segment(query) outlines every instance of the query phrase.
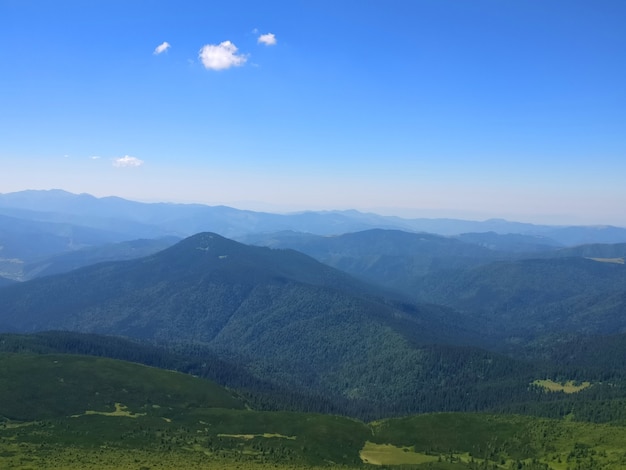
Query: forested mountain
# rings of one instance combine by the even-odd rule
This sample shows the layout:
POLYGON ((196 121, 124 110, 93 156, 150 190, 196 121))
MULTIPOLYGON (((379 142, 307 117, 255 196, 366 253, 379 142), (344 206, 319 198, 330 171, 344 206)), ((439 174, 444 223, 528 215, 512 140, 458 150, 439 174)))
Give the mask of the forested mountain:
POLYGON ((626 319, 623 314, 626 308, 626 268, 623 264, 579 257, 571 258, 533 259, 494 263, 465 270, 433 274, 425 277, 416 292, 417 299, 449 306, 462 311, 465 315, 485 321, 490 325, 490 333, 506 337, 516 336, 529 337, 559 333, 608 334, 626 331, 626 319))
MULTIPOLYGON (((614 332, 626 327, 622 315, 626 271, 623 265, 580 258, 537 259, 495 262, 471 268, 431 272, 415 285, 415 295, 431 304, 414 305, 379 288, 369 285, 296 251, 243 245, 210 232, 190 237, 165 250, 140 259, 95 265, 6 287, 0 290, 1 322, 4 331, 25 332, 59 329, 120 335, 147 340, 194 344, 211 351, 209 356, 241 366, 251 377, 303 393, 304 389, 330 397, 337 403, 348 400, 343 409, 368 409, 376 416, 407 411, 478 409, 525 396, 527 386, 537 374, 567 375, 573 368, 535 368, 484 351, 458 348, 470 344, 507 349, 507 342, 521 336, 523 345, 549 334, 614 332), (436 390, 445 384, 445 393, 436 390)), ((338 252, 357 253, 369 246, 373 252, 402 253, 403 246, 435 254, 493 253, 486 249, 441 237, 390 231, 372 231, 336 238, 338 252)), ((478 262, 469 255, 464 262, 478 262)))
MULTIPOLYGON (((38 268, 26 265, 33 263, 42 263, 43 259, 81 249, 97 248, 103 245, 139 239, 159 239, 170 236, 181 238, 208 231, 250 243, 267 244, 272 243, 266 235, 256 239, 248 237, 252 234, 265 234, 286 231, 328 236, 379 229, 393 230, 423 234, 428 233, 457 237, 462 241, 498 252, 506 258, 520 252, 539 253, 552 247, 576 245, 586 243, 611 243, 626 242, 626 229, 608 226, 598 227, 568 227, 544 226, 493 219, 480 222, 449 219, 406 219, 349 210, 276 214, 197 204, 141 203, 114 197, 97 198, 88 194, 72 194, 61 190, 39 191, 32 190, 0 195, 0 276, 18 280, 26 280, 36 275, 38 268)), ((336 267, 342 260, 347 263, 339 268, 353 272, 370 270, 364 278, 380 282, 382 277, 375 271, 396 269, 395 263, 399 258, 388 259, 399 254, 374 254, 385 258, 363 266, 340 253, 341 260, 325 255, 325 261, 336 267)), ((413 268, 410 261, 400 260, 399 269, 408 269, 408 276, 421 272, 428 266, 417 263, 413 268)), ((455 263, 454 257, 443 255, 448 264, 455 263)), ((298 243, 301 249, 320 249, 298 243)), ((463 266, 469 259, 459 259, 458 263, 463 266)), ((432 259, 433 268, 437 268, 438 259, 432 259)), ((85 263, 100 260, 84 258, 85 263)), ((279 238, 287 242, 282 233, 279 238)))
MULTIPOLYGON (((56 328, 121 335, 160 342, 179 355, 158 354, 154 365, 164 365, 222 381, 226 385, 240 387, 252 396, 256 387, 261 405, 298 408, 293 402, 299 398, 311 409, 372 417, 419 411, 476 410, 548 399, 528 386, 537 378, 569 376, 587 380, 601 380, 608 371, 525 362, 461 344, 493 344, 476 331, 490 332, 487 320, 434 306, 413 306, 397 299, 382 296, 386 293, 297 252, 244 245, 208 232, 193 236, 159 253, 135 260, 105 263, 0 289, 4 331, 33 331, 56 328), (192 360, 194 350, 203 351, 192 360), (198 367, 197 362, 216 366, 198 367), (224 373, 231 363, 233 373, 224 373)), ((127 346, 106 346, 111 350, 127 350, 127 346)), ((73 349, 61 342, 59 353, 73 349)), ((65 336, 69 346, 79 340, 65 336)), ((570 259, 539 261, 565 263, 570 259)), ((609 371, 609 377, 620 378, 614 371, 609 371)))
MULTIPOLYGON (((135 361, 211 379, 238 392, 255 409, 313 411, 370 419, 433 411, 498 411, 601 422, 626 423, 624 357, 626 329, 626 291, 625 244, 561 246, 562 239, 619 239, 621 230, 608 227, 580 229, 550 228, 515 225, 526 233, 501 233, 514 226, 504 221, 485 221, 485 225, 501 232, 439 235, 414 232, 417 222, 353 212, 308 213, 286 216, 196 205, 147 204, 59 192, 36 211, 30 205, 40 197, 38 192, 0 199, 3 266, 12 266, 11 278, 33 279, 20 283, 0 280, 0 331, 18 333, 66 330, 27 336, 0 334, 0 351, 40 354, 83 354, 135 361), (176 237, 116 242, 135 230, 144 233, 180 233, 206 226, 221 227, 253 247, 210 233, 199 233, 174 244, 176 237), (564 391, 570 380, 575 394, 564 391), (348 227, 362 231, 342 234, 348 227)), ((7 402, 9 408, 20 409, 17 394, 7 402)), ((102 373, 113 374, 104 361, 102 373)))
POLYGON ((491 231, 492 232, 472 233, 464 233, 454 237, 466 243, 472 243, 492 250, 509 253, 518 253, 525 255, 532 253, 552 252, 563 245, 545 236, 535 235, 527 235, 515 233, 501 234, 491 231))
POLYGON ((540 335, 571 333, 612 333, 626 327, 621 317, 626 289, 626 271, 622 265, 626 251, 625 244, 599 244, 565 248, 552 247, 542 238, 517 235, 469 234, 452 238, 429 234, 418 234, 392 230, 370 230, 362 232, 327 237, 291 232, 251 235, 245 238, 248 242, 268 246, 293 248, 306 253, 325 263, 368 281, 394 289, 411 297, 414 301, 445 305, 464 312, 467 321, 474 322, 473 327, 486 335, 502 339, 520 335, 527 339, 540 335))
POLYGON ((64 329, 122 335, 138 338, 206 343, 222 357, 233 358, 257 377, 356 399, 383 403, 389 399, 389 389, 398 391, 392 406, 405 406, 415 400, 415 387, 420 383, 422 371, 414 365, 422 363, 423 354, 417 345, 478 342, 478 335, 464 329, 462 320, 451 310, 434 306, 415 306, 374 296, 383 292, 295 251, 246 246, 213 234, 204 233, 191 237, 159 253, 136 260, 98 264, 65 274, 50 276, 3 288, 0 292, 2 323, 12 331, 30 331, 64 329))
MULTIPOLYGON (((414 412, 510 410, 520 413, 560 418, 567 413, 567 406, 575 406, 582 420, 601 422, 626 419, 626 413, 616 412, 615 407, 625 396, 626 374, 619 364, 623 346, 605 346, 600 342, 579 348, 574 340, 568 344, 560 343, 558 354, 551 358, 552 349, 540 360, 516 360, 477 348, 431 345, 416 347, 417 353, 403 364, 405 381, 389 381, 386 390, 386 397, 381 399, 348 397, 331 388, 323 388, 267 381, 272 377, 257 378, 245 369, 246 361, 236 364, 231 357, 221 358, 208 346, 184 343, 161 343, 157 345, 115 337, 67 332, 47 332, 29 335, 0 334, 0 352, 31 354, 78 354, 127 360, 157 367, 176 370, 209 379, 236 391, 255 409, 318 412, 345 415, 363 419, 369 419, 414 412), (572 396, 562 393, 546 393, 530 384, 538 379, 551 379, 561 383, 569 380, 588 381, 594 385, 572 396), (617 353, 606 367, 591 361, 617 353), (588 360, 577 363, 575 359, 589 352, 593 353, 588 360), (561 356, 572 357, 570 361, 560 361, 561 356), (406 387, 412 396, 406 396, 406 387)), ((387 374, 388 365, 380 363, 377 370, 369 363, 368 375, 387 374)), ((362 367, 351 373, 347 370, 340 380, 355 383, 355 376, 364 372, 362 367)))
POLYGON ((411 294, 422 277, 432 272, 471 267, 502 259, 511 258, 512 254, 505 254, 471 243, 466 243, 453 238, 424 233, 413 233, 396 230, 373 229, 365 231, 334 236, 321 236, 292 232, 283 232, 268 234, 252 234, 241 239, 248 243, 279 248, 291 248, 307 254, 326 264, 372 282, 411 294))
POLYGON ((562 248, 558 250, 550 252, 547 256, 562 257, 582 257, 602 259, 619 263, 623 263, 626 258, 626 243, 606 244, 593 243, 595 244, 578 245, 580 246, 562 248))

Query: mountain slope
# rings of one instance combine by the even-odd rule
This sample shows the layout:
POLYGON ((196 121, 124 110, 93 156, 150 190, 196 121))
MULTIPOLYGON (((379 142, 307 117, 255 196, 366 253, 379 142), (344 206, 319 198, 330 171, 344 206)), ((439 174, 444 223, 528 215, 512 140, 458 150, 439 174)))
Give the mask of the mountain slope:
POLYGON ((324 263, 368 281, 409 294, 413 293, 415 286, 424 275, 441 270, 458 269, 476 266, 494 261, 514 257, 471 243, 465 243, 455 239, 427 233, 413 233, 397 230, 373 229, 335 236, 318 236, 310 234, 291 232, 283 232, 268 234, 252 234, 242 238, 245 242, 263 246, 294 249, 307 254, 324 263))
POLYGON ((70 355, 37 355, 0 353, 0 373, 4 379, 4 385, 0 387, 0 416, 13 420, 31 420, 85 413, 87 411, 109 411, 114 403, 122 403, 135 409, 150 408, 152 403, 162 406, 197 406, 242 409, 246 406, 241 399, 216 384, 187 375, 106 358, 70 355))
POLYGON ((626 331, 626 320, 623 314, 626 308, 626 265, 577 257, 572 258, 532 259, 510 262, 499 262, 466 270, 428 276, 420 286, 415 297, 425 301, 439 303, 458 309, 467 315, 488 322, 494 334, 530 337, 539 335, 571 333, 592 334, 608 334, 626 331))
POLYGON ((27 332, 56 329, 113 334, 153 340, 199 342, 210 345, 215 351, 242 364, 257 377, 300 387, 308 387, 357 400, 373 400, 384 404, 392 388, 398 392, 398 403, 412 401, 422 373, 418 367, 422 354, 417 347, 428 343, 463 343, 477 340, 477 335, 463 330, 461 321, 453 311, 433 306, 414 306, 374 296, 383 292, 298 252, 246 246, 209 232, 189 238, 159 253, 136 260, 100 264, 3 288, 0 292, 0 324, 11 331, 27 332))
POLYGON ((0 466, 4 468, 82 469, 87 468, 177 468, 272 469, 303 468, 361 468, 374 464, 404 468, 403 464, 435 469, 518 468, 564 468, 564 464, 577 468, 624 469, 623 443, 626 438, 626 429, 622 427, 522 416, 469 413, 436 413, 381 420, 367 424, 357 420, 337 416, 284 412, 261 412, 244 408, 245 404, 230 392, 209 382, 186 375, 108 359, 64 355, 0 354, 0 371, 4 380, 0 383, 0 466))
MULTIPOLYGON (((103 333, 108 327, 128 336, 164 338, 171 337, 209 341, 217 334, 233 314, 239 311, 257 311, 265 302, 277 308, 276 298, 284 298, 286 302, 307 301, 298 308, 317 308, 316 313, 339 307, 342 301, 349 305, 358 303, 363 310, 370 304, 381 312, 397 309, 399 304, 380 300, 384 291, 358 281, 346 274, 324 265, 305 255, 291 250, 274 250, 243 245, 215 234, 206 233, 194 236, 154 255, 131 261, 105 263, 80 269, 69 273, 10 286, 2 293, 3 307, 2 319, 17 327, 32 331, 46 329, 88 326, 103 333), (320 290, 326 291, 328 306, 320 310, 309 297, 320 295, 320 290), (258 301, 260 305, 247 305, 253 301, 258 301)), ((404 314, 388 315, 397 319, 408 319, 415 310, 409 307, 404 314)), ((440 315, 453 314, 441 309, 432 309, 440 315)), ((432 318, 424 317, 417 320, 426 325, 432 318)))
POLYGON ((163 237, 165 238, 132 240, 111 244, 107 244, 84 248, 58 254, 25 264, 22 269, 24 281, 32 278, 68 272, 89 265, 110 261, 118 261, 139 258, 155 253, 169 247, 180 240, 175 237, 163 237))

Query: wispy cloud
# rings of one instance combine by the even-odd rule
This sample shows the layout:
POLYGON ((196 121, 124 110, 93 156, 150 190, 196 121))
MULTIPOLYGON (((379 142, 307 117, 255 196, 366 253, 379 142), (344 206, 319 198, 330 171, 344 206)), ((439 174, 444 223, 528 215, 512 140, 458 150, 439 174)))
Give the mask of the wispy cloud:
POLYGON ((268 34, 264 34, 260 35, 257 42, 261 44, 264 44, 268 46, 275 45, 276 45, 277 41, 275 35, 272 33, 266 33, 268 34))
POLYGON ((154 51, 153 54, 157 55, 162 53, 168 50, 171 46, 168 42, 163 42, 163 43, 157 46, 154 51))
POLYGON ((237 66, 243 65, 247 60, 247 55, 237 54, 238 48, 230 41, 225 41, 217 45, 208 44, 202 47, 199 52, 199 58, 206 69, 217 70, 222 70, 237 66))
POLYGON ((95 156, 96 155, 88 157, 93 160, 97 160, 101 158, 100 156, 95 156))
POLYGON ((134 157, 126 155, 127 156, 113 159, 113 166, 118 167, 138 167, 143 165, 144 161, 134 157))

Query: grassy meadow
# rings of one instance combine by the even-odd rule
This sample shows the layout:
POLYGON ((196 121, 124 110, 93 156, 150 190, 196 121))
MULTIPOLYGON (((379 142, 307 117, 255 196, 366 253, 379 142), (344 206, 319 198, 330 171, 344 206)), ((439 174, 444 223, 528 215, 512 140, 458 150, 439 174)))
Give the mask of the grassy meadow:
POLYGON ((119 405, 109 413, 85 413, 80 416, 30 422, 5 421, 0 426, 0 468, 31 469, 83 469, 112 468, 140 470, 186 468, 260 469, 307 468, 450 468, 544 468, 557 470, 576 469, 626 469, 626 427, 517 416, 458 413, 429 414, 380 421, 368 424, 346 418, 296 413, 261 412, 249 410, 207 409, 171 410, 175 413, 163 413, 163 409, 155 409, 155 413, 139 413, 119 405))

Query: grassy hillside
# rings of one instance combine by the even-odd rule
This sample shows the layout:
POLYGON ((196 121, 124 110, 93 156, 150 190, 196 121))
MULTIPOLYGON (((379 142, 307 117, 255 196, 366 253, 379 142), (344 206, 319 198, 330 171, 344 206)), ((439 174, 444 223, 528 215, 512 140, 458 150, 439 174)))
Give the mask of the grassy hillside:
POLYGON ((3 380, 0 384, 0 468, 128 468, 226 468, 357 468, 375 464, 391 466, 409 464, 419 468, 451 469, 496 468, 576 468, 617 469, 626 468, 623 449, 626 433, 624 427, 508 415, 440 413, 381 420, 368 424, 352 419, 328 415, 285 412, 266 412, 244 409, 243 403, 229 392, 208 382, 185 375, 113 360, 80 356, 53 355, 1 354, 0 365, 3 380))
POLYGON ((81 414, 88 410, 103 412, 113 412, 115 403, 122 403, 137 412, 155 405, 166 407, 174 405, 178 407, 203 407, 244 408, 242 400, 216 384, 184 374, 149 367, 132 363, 104 358, 70 355, 38 355, 1 353, 0 358, 0 374, 4 379, 4 384, 0 389, 0 415, 11 420, 32 420, 81 414))
POLYGON ((56 462, 87 457, 102 463, 106 455, 115 456, 152 452, 162 455, 166 462, 192 462, 216 454, 216 460, 236 460, 241 456, 254 460, 294 462, 300 464, 334 461, 353 464, 360 462, 359 451, 368 431, 364 424, 350 419, 321 415, 246 410, 241 399, 216 384, 187 375, 115 360, 83 356, 14 354, 2 353, 0 357, 0 373, 3 378, 0 388, 0 467, 16 458, 39 462, 56 462), (183 459, 173 458, 180 453, 183 459))
POLYGON ((114 337, 66 332, 49 332, 32 335, 0 334, 0 351, 45 354, 59 353, 84 354, 130 360, 153 366, 174 369, 212 380, 237 391, 256 409, 301 411, 340 414, 364 419, 417 412, 476 410, 496 410, 560 418, 567 415, 575 419, 598 422, 623 421, 624 415, 616 405, 626 396, 624 389, 624 373, 620 363, 619 346, 606 342, 606 351, 602 352, 603 343, 597 340, 594 347, 575 347, 586 343, 579 341, 563 348, 559 353, 573 359, 569 361, 544 359, 540 362, 519 361, 483 350, 469 347, 420 346, 404 359, 396 358, 397 364, 390 365, 383 356, 378 363, 362 364, 346 371, 336 383, 329 379, 325 386, 299 385, 289 381, 289 371, 269 373, 263 378, 255 377, 246 367, 250 364, 222 360, 207 346, 179 344, 156 346, 114 337), (531 384, 543 378, 562 383, 569 380, 590 381, 593 385, 572 397, 561 393, 546 394, 531 384), (359 384, 365 387, 370 396, 357 395, 358 389, 346 397, 341 386, 359 384), (589 362, 605 355, 615 355, 614 360, 604 368, 600 363, 591 368, 589 362), (389 367, 405 371, 397 377, 390 377, 389 367), (376 380, 377 373, 387 381, 386 387, 380 388, 376 380), (281 383, 270 382, 271 377, 287 377, 281 383), (588 354, 589 361, 576 362, 576 358, 588 354), (373 394, 380 389, 379 396, 373 394))
MULTIPOLYGON (((453 462, 475 462, 477 468, 502 468, 542 468, 559 469, 574 468, 613 469, 626 468, 626 461, 623 451, 623 443, 626 436, 626 428, 510 415, 456 414, 432 414, 381 421, 373 424, 373 435, 369 440, 376 444, 388 444, 424 455, 443 455, 445 460, 453 462)), ((389 461, 382 463, 393 463, 393 456, 389 456, 389 461)))
MULTIPOLYGON (((159 347, 133 342, 120 338, 64 332, 51 332, 33 335, 0 334, 0 351, 43 354, 60 353, 85 354, 130 360, 153 366, 175 369, 210 379, 235 389, 247 397, 253 406, 263 409, 283 409, 340 413, 364 418, 419 411, 448 410, 472 410, 485 409, 496 404, 533 400, 539 395, 526 387, 533 379, 546 375, 537 371, 531 365, 475 348, 457 348, 441 346, 425 346, 409 351, 405 357, 398 356, 407 350, 400 349, 394 363, 387 357, 381 355, 376 362, 358 364, 358 355, 352 370, 345 369, 339 379, 331 373, 337 368, 330 365, 323 384, 315 384, 312 379, 296 381, 299 374, 288 370, 254 374, 247 361, 237 362, 231 357, 229 362, 220 359, 213 350, 206 347, 180 344, 159 347), (349 394, 343 393, 346 386, 351 387, 349 394)), ((311 374, 311 368, 306 368, 302 374, 311 374)))

